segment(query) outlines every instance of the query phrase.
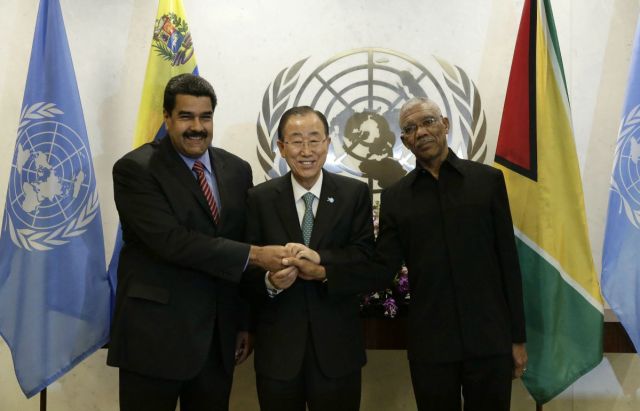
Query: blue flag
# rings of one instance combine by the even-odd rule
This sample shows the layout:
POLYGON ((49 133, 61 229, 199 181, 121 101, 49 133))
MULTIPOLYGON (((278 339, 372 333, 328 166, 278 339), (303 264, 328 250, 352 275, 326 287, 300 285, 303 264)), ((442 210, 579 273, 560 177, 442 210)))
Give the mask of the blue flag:
POLYGON ((28 74, 10 174, 0 240, 0 333, 11 349, 17 379, 26 397, 32 397, 107 342, 109 333, 111 288, 106 273, 103 237, 95 174, 70 52, 58 0, 40 0, 28 74))
POLYGON ((628 85, 616 149, 611 185, 602 260, 602 290, 605 298, 626 330, 634 344, 636 352, 640 352, 640 174, 640 20, 639 18, 635 36, 628 85))

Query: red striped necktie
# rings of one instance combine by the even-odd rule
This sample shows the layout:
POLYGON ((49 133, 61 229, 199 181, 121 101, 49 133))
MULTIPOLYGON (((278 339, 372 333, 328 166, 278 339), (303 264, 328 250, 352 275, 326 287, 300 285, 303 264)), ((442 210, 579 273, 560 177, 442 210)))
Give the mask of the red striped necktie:
POLYGON ((194 164, 192 169, 196 174, 198 183, 206 199, 210 209, 214 222, 218 225, 220 218, 218 208, 214 196, 205 176, 205 167, 201 161, 197 160, 194 164))

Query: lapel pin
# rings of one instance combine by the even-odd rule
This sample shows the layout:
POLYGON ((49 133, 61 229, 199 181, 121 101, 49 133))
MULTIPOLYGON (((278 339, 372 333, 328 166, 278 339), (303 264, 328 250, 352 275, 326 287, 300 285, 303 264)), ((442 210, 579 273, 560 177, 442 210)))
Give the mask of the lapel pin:
POLYGON ((332 204, 333 204, 335 200, 334 199, 333 197, 328 197, 327 201, 332 204))

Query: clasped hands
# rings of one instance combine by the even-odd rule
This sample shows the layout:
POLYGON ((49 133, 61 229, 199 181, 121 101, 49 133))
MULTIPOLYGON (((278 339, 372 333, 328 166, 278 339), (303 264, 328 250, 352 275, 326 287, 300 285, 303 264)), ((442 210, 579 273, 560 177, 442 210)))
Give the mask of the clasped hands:
POLYGON ((284 246, 270 246, 260 247, 261 252, 264 253, 262 263, 256 260, 256 264, 264 268, 269 271, 268 278, 272 285, 277 289, 284 289, 288 288, 299 278, 306 280, 310 280, 323 281, 326 277, 325 269, 321 264, 321 260, 320 255, 315 251, 300 243, 289 243, 284 246))

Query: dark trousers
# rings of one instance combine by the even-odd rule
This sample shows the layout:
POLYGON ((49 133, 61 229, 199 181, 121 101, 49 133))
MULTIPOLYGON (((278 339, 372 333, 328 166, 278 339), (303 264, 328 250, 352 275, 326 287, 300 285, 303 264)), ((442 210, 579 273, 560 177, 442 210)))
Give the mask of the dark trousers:
POLYGON ((328 378, 321 372, 310 338, 307 338, 305 354, 301 370, 294 379, 284 381, 270 378, 261 374, 256 375, 257 392, 261 411, 305 411, 305 403, 310 411, 358 411, 360 406, 361 384, 361 369, 340 378, 328 378))
POLYGON ((410 361, 410 368, 413 387, 418 409, 422 411, 460 411, 462 407, 462 399, 464 399, 464 411, 509 411, 510 405, 513 363, 511 355, 460 361, 451 363, 429 363, 410 361))
POLYGON ((209 356, 202 370, 192 379, 184 381, 161 379, 142 375, 121 368, 119 374, 120 411, 175 411, 178 399, 180 398, 180 411, 227 411, 229 407, 229 399, 232 383, 232 375, 228 374, 224 368, 221 357, 217 335, 214 335, 213 342, 209 356))

